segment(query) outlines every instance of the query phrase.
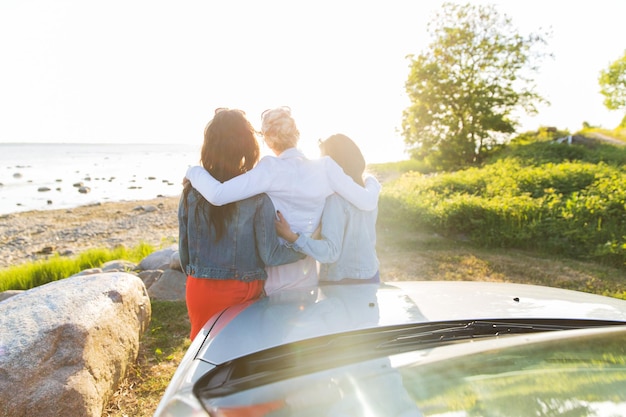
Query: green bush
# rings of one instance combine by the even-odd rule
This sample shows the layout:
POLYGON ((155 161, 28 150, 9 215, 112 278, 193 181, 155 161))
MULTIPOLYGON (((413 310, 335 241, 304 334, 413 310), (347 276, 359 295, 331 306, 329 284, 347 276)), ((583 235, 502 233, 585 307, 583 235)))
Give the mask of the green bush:
POLYGON ((595 150, 584 149, 581 160, 557 159, 555 150, 570 150, 572 146, 551 143, 546 147, 536 147, 534 143, 526 146, 538 150, 537 159, 532 159, 533 152, 528 149, 508 150, 509 157, 499 157, 482 167, 449 173, 426 175, 413 172, 385 185, 381 196, 379 221, 401 223, 430 230, 449 237, 461 238, 486 247, 511 247, 536 250, 583 259, 592 259, 603 263, 626 268, 626 171, 619 161, 626 160, 626 149, 612 147, 611 154, 602 147, 595 150))

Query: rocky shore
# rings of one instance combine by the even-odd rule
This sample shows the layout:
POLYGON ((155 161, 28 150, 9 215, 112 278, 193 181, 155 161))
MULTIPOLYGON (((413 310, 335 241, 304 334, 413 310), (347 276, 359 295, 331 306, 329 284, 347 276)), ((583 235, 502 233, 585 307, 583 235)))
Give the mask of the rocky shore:
POLYGON ((178 241, 178 227, 177 212, 179 197, 163 197, 150 200, 135 201, 110 202, 67 209, 24 212, 4 215, 0 216, 0 268, 4 268, 46 258, 52 255, 71 256, 91 248, 113 248, 121 244, 129 248, 145 242, 158 248, 170 245, 178 241))

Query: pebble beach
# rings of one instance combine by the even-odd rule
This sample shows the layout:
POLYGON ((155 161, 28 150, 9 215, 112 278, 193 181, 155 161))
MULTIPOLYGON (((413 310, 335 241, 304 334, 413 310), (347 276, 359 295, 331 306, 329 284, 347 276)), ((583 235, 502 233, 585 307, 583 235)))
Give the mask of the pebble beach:
POLYGON ((12 266, 47 258, 56 254, 63 256, 72 256, 91 248, 113 248, 121 244, 129 248, 144 242, 151 244, 157 248, 171 245, 178 241, 178 224, 177 213, 179 196, 143 200, 108 202, 85 205, 67 209, 27 211, 0 215, 0 269, 12 266))

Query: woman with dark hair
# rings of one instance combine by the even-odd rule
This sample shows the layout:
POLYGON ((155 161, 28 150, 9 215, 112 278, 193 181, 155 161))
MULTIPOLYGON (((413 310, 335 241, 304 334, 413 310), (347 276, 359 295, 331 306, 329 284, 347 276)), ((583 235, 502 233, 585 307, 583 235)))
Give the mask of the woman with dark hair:
MULTIPOLYGON (((289 224, 279 212, 276 223, 277 232, 294 249, 314 258, 320 263, 319 281, 326 283, 379 283, 379 263, 376 251, 376 232, 377 210, 365 211, 359 209, 337 194, 333 194, 327 198, 321 221, 321 239, 314 239, 306 235, 293 232, 289 224)), ((329 156, 341 166, 346 174, 352 177, 355 182, 363 185, 363 175, 366 164, 360 149, 350 138, 342 134, 336 134, 320 143, 321 155, 329 156)))
MULTIPOLYGON (((380 184, 373 176, 366 178, 364 183, 355 183, 332 158, 325 157, 318 159, 308 159, 297 147, 300 136, 299 131, 288 107, 281 107, 265 111, 262 115, 262 134, 265 142, 276 156, 267 156, 261 159, 255 168, 229 181, 223 181, 213 176, 200 166, 190 167, 186 175, 194 187, 210 202, 217 205, 226 204, 264 192, 269 195, 276 208, 287 218, 294 230, 309 237, 319 225, 326 198, 335 192, 362 210, 373 210, 377 207, 380 184)), ((317 263, 313 258, 307 257, 302 260, 291 264, 267 268, 268 274, 265 290, 268 295, 283 289, 316 285, 318 281, 317 263)))
MULTIPOLYGON (((263 193, 238 202, 216 207, 208 202, 187 181, 180 200, 178 213, 179 225, 179 252, 182 266, 187 274, 186 291, 186 300, 191 326, 190 339, 194 339, 205 323, 216 313, 230 306, 259 298, 263 293, 264 283, 267 277, 266 265, 277 265, 294 262, 304 257, 281 244, 276 234, 274 223, 275 209, 269 197, 263 193)), ((226 181, 253 169, 259 158, 260 152, 254 129, 241 110, 218 109, 205 129, 201 157, 202 166, 216 178, 226 181)))

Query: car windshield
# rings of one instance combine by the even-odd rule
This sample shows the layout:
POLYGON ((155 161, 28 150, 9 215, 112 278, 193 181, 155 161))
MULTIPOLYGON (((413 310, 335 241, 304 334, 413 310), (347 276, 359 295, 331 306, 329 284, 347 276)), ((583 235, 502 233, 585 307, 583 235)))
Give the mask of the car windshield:
POLYGON ((212 416, 261 416, 286 415, 313 416, 336 415, 373 416, 549 416, 565 414, 579 416, 626 415, 626 325, 616 322, 602 322, 535 320, 511 322, 486 321, 461 323, 435 323, 417 326, 411 332, 406 326, 377 331, 377 337, 361 332, 316 340, 315 347, 293 346, 270 350, 221 365, 197 383, 194 391, 212 416), (245 368, 238 361, 251 361, 253 365, 245 368), (345 336, 351 342, 338 342, 345 336), (368 343, 368 336, 372 336, 374 343, 368 343))

